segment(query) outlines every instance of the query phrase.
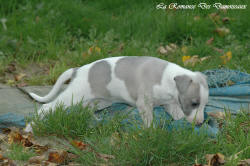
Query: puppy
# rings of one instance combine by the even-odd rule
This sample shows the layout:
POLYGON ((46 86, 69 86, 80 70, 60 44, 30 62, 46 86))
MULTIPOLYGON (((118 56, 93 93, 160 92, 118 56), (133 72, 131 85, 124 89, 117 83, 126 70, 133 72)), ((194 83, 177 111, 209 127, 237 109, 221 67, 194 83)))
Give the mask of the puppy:
MULTIPOLYGON (((42 116, 42 112, 46 114, 50 109, 54 110, 58 103, 63 103, 66 107, 79 102, 83 100, 84 105, 90 105, 97 102, 97 108, 102 109, 110 105, 115 102, 126 103, 137 108, 146 127, 150 127, 153 119, 152 107, 161 105, 165 107, 167 112, 176 120, 180 119, 184 117, 190 122, 195 122, 195 124, 201 124, 204 120, 204 108, 208 101, 208 87, 205 76, 199 72, 193 72, 177 65, 155 57, 145 57, 129 56, 127 57, 113 57, 100 60, 94 62, 83 66, 79 68, 73 68, 66 71, 59 77, 56 83, 48 95, 41 97, 33 93, 28 93, 32 98, 39 102, 45 103, 38 111, 38 115, 42 116), (67 88, 58 95, 63 84, 70 79, 71 81, 67 88)), ((33 131, 29 123, 24 131, 28 132, 33 131)))

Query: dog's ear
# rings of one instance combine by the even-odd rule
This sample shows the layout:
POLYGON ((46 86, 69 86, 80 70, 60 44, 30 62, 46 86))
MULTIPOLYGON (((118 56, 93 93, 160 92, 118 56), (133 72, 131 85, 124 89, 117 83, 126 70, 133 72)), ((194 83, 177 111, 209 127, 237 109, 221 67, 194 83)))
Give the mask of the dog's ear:
POLYGON ((183 92, 184 94, 192 82, 192 80, 189 76, 185 75, 182 75, 174 77, 174 81, 175 80, 178 91, 183 94, 183 92))
POLYGON ((208 81, 207 76, 200 72, 195 72, 197 75, 198 76, 202 79, 199 79, 198 77, 198 82, 202 84, 207 90, 208 88, 207 79, 208 81))

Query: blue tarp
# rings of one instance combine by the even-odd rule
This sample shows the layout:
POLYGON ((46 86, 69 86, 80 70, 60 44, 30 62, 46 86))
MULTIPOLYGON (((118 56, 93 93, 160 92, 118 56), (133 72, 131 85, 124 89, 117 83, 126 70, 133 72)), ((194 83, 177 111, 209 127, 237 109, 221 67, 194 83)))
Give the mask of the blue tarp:
MULTIPOLYGON (((223 112, 227 109, 230 109, 230 112, 235 114, 239 112, 240 109, 250 110, 250 74, 244 73, 236 70, 220 69, 215 70, 210 70, 203 72, 208 77, 209 93, 209 101, 205 109, 205 115, 206 122, 203 126, 206 130, 209 135, 215 135, 219 130, 217 126, 216 121, 210 117, 206 113, 209 112, 216 112, 220 111, 223 112)), ((193 127, 183 119, 177 121, 173 121, 170 116, 165 112, 164 108, 160 107, 154 107, 154 124, 160 126, 169 130, 187 127, 188 128, 193 127)), ((102 119, 109 119, 113 114, 118 113, 127 113, 129 117, 122 122, 124 123, 130 123, 130 119, 136 119, 140 124, 141 120, 137 108, 132 108, 124 104, 114 104, 107 110, 105 116, 101 110, 96 114, 102 119)), ((19 115, 8 113, 0 116, 0 128, 3 128, 11 126, 25 127, 25 118, 23 115, 19 115)), ((195 127, 195 131, 199 132, 201 127, 195 127)))

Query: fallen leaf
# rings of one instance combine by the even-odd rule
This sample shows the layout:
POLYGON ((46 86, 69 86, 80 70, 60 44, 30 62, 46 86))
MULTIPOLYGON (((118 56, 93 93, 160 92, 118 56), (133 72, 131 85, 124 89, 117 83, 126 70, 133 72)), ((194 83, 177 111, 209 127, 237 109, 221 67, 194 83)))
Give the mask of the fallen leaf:
POLYGON ((58 164, 47 161, 45 161, 41 164, 43 165, 48 166, 58 166, 58 164))
POLYGON ((18 87, 23 87, 28 86, 28 84, 24 82, 17 84, 18 87))
POLYGON ((202 62, 209 59, 210 58, 212 57, 210 56, 207 56, 200 58, 201 63, 202 62))
POLYGON ((11 130, 10 128, 3 128, 1 129, 3 133, 4 134, 8 134, 12 131, 11 130))
POLYGON ((214 40, 214 38, 212 37, 208 40, 207 40, 206 44, 210 45, 214 40))
POLYGON ((70 142, 72 143, 71 144, 76 147, 80 149, 81 150, 85 150, 88 145, 83 143, 82 141, 78 141, 74 140, 70 142))
POLYGON ((71 161, 76 159, 77 158, 79 157, 77 155, 72 153, 68 153, 68 160, 71 161))
POLYGON ((172 43, 169 45, 172 49, 177 49, 178 47, 176 44, 172 43))
POLYGON ((96 46, 93 46, 88 49, 88 54, 91 55, 93 53, 97 53, 95 52, 100 53, 101 52, 101 48, 100 48, 96 46))
POLYGON ((223 50, 215 47, 213 47, 213 51, 214 50, 220 53, 223 53, 223 50))
POLYGON ((41 154, 47 151, 48 151, 49 148, 46 144, 45 146, 34 144, 32 147, 35 151, 37 154, 41 154))
POLYGON ((225 161, 225 158, 223 154, 219 153, 215 154, 207 154, 205 157, 208 164, 206 165, 211 166, 215 166, 224 165, 225 161))
POLYGON ((24 73, 20 73, 14 76, 15 80, 15 81, 19 81, 27 75, 24 73))
POLYGON ((99 153, 97 153, 97 156, 107 162, 107 161, 111 159, 115 159, 116 158, 112 155, 105 154, 99 153))
POLYGON ((201 62, 198 56, 199 55, 195 55, 193 56, 188 59, 183 58, 182 60, 184 61, 183 64, 184 62, 184 66, 191 65, 191 66, 195 66, 195 64, 198 64, 196 63, 201 62))
POLYGON ((21 132, 15 131, 11 131, 8 135, 8 142, 9 144, 16 143, 21 143, 21 142, 23 138, 21 134, 19 133, 21 132))
POLYGON ((48 161, 54 163, 60 164, 65 163, 68 159, 68 153, 65 151, 53 151, 55 152, 50 152, 48 156, 48 161))
POLYGON ((222 19, 223 23, 228 23, 230 19, 229 17, 225 17, 222 19))
POLYGON ((28 161, 29 164, 41 164, 45 159, 46 161, 46 156, 44 155, 40 156, 37 156, 31 157, 28 161))
POLYGON ((25 138, 21 140, 22 145, 25 147, 31 147, 33 144, 29 139, 25 138))
POLYGON ((223 37, 231 32, 230 31, 228 28, 222 27, 223 28, 218 28, 214 31, 217 32, 219 36, 223 37))
POLYGON ((167 54, 169 52, 162 46, 161 45, 158 49, 158 52, 161 54, 167 54))
POLYGON ((166 47, 161 46, 157 49, 160 54, 167 55, 167 54, 175 52, 178 47, 176 44, 172 43, 169 43, 171 44, 164 46, 166 47))
POLYGON ((250 164, 250 159, 247 159, 239 161, 240 162, 236 165, 239 166, 249 166, 250 164))
POLYGON ((210 19, 212 19, 214 21, 218 22, 220 19, 219 13, 213 13, 209 14, 210 19))
POLYGON ((192 58, 189 56, 182 56, 182 62, 184 63, 188 60, 192 58))
POLYGON ((1 153, 0 155, 0 161, 5 159, 1 153))
POLYGON ((208 115, 214 118, 219 119, 225 119, 226 115, 224 112, 209 112, 208 115))
POLYGON ((224 55, 220 56, 221 59, 223 64, 225 65, 225 64, 231 60, 232 56, 232 52, 230 51, 226 52, 224 55))

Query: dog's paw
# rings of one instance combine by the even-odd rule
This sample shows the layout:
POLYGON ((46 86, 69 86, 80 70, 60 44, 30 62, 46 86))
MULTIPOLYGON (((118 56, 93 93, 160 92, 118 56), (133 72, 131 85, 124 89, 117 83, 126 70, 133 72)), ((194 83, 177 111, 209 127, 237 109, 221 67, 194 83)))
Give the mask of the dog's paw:
POLYGON ((29 133, 33 133, 33 130, 31 124, 30 123, 25 127, 24 132, 29 133))

